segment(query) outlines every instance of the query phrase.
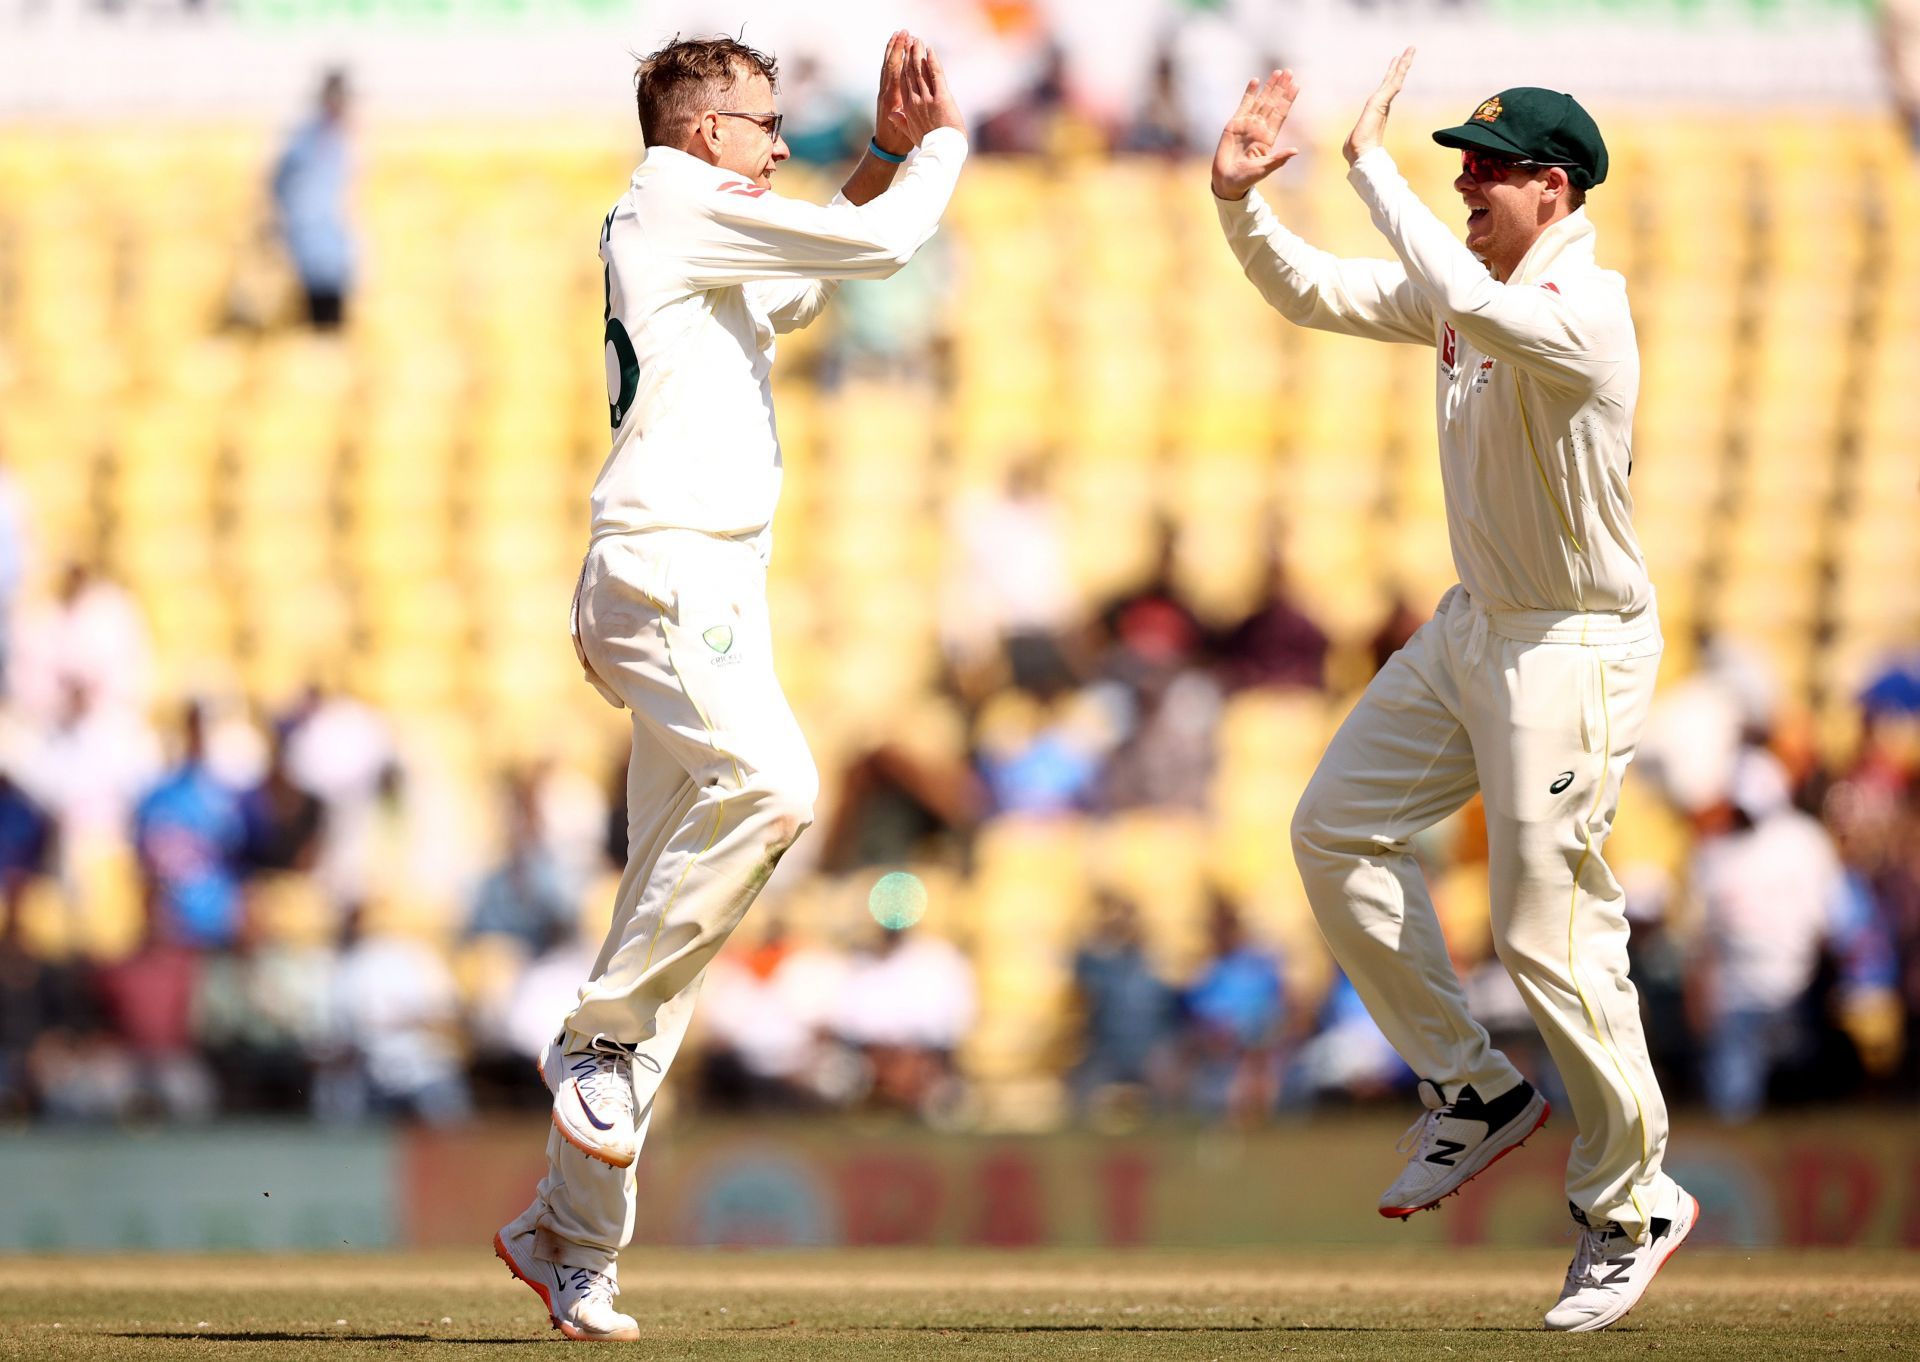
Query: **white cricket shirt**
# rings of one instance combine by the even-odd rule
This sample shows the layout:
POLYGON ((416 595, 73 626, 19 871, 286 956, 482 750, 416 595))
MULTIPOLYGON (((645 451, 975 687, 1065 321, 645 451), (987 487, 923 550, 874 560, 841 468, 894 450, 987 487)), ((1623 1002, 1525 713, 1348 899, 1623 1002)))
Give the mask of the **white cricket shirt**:
POLYGON ((606 363, 613 441, 591 497, 593 536, 675 527, 751 541, 765 558, 783 468, 769 385, 776 335, 810 324, 832 293, 831 279, 888 277, 934 234, 968 152, 967 139, 956 129, 935 129, 885 193, 859 207, 839 197, 825 206, 789 199, 675 149, 653 146, 603 224, 600 242, 607 291, 606 363))
POLYGON ((1348 176, 1399 261, 1340 259, 1307 244, 1280 224, 1255 190, 1240 201, 1216 201, 1221 225, 1245 272, 1270 304, 1296 324, 1374 339, 1433 345, 1438 352, 1436 405, 1443 486, 1453 558, 1462 586, 1487 610, 1639 613, 1654 601, 1634 527, 1628 479, 1640 361, 1623 278, 1595 264, 1595 228, 1579 209, 1541 234, 1509 281, 1500 283, 1411 189, 1384 148, 1361 155, 1348 176))

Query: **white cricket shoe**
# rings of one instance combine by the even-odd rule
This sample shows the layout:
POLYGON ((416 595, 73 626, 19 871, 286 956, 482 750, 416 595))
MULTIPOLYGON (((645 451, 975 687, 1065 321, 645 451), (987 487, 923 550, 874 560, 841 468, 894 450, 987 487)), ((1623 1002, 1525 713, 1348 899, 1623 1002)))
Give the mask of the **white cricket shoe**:
POLYGON ((494 1236, 494 1250, 516 1278, 531 1288, 543 1301, 552 1325, 573 1341, 635 1341, 640 1337, 636 1320, 615 1310, 613 1300, 619 1290, 614 1274, 585 1268, 571 1267, 537 1258, 534 1253, 535 1229, 516 1220, 494 1236))
POLYGON ((1547 1121, 1551 1108, 1547 1100, 1525 1081, 1493 1101, 1483 1101, 1469 1083, 1452 1103, 1446 1102, 1437 1084, 1422 1080, 1418 1091, 1428 1110, 1411 1126, 1396 1148, 1409 1158, 1405 1169, 1380 1198, 1379 1214, 1400 1220, 1437 1205, 1500 1158, 1520 1146, 1547 1121))
POLYGON ((563 1054, 559 1036, 544 1046, 539 1063, 543 1080, 553 1096, 552 1120, 562 1137, 584 1154, 619 1169, 633 1164, 637 1151, 631 1057, 618 1051, 593 1050, 563 1054))
POLYGON ((1700 1217, 1697 1199, 1682 1192, 1682 1205, 1675 1218, 1652 1217, 1647 1242, 1637 1243, 1611 1221, 1594 1225, 1576 1208, 1569 1207, 1580 1226, 1580 1239, 1557 1305, 1545 1315, 1545 1326, 1551 1330, 1575 1332, 1601 1330, 1625 1317, 1641 1299, 1659 1269, 1688 1236, 1700 1217))

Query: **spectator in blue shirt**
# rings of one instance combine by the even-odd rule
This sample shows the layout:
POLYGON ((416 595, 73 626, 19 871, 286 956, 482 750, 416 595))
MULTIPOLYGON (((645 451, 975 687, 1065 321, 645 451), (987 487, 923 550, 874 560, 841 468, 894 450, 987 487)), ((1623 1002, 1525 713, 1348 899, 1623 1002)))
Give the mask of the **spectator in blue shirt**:
POLYGON ((45 872, 50 864, 55 831, 48 815, 17 783, 10 772, 0 768, 0 891, 9 905, 14 904, 32 878, 45 872))
POLYGON ((1277 1050, 1286 1017, 1286 999, 1279 956, 1249 939, 1236 904, 1216 891, 1208 918, 1211 956, 1183 997, 1193 1058, 1193 1099, 1200 1110, 1240 1122, 1256 1119, 1272 1109, 1278 1093, 1277 1050))
POLYGON ((201 948, 223 948, 233 944, 241 910, 238 865, 247 832, 239 795, 215 778, 206 761, 205 716, 198 704, 188 705, 184 721, 185 750, 182 762, 140 801, 135 813, 135 845, 146 887, 150 932, 159 941, 201 948))
POLYGON ((353 281, 354 247, 347 221, 347 193, 351 166, 346 131, 348 93, 344 73, 332 70, 323 80, 317 115, 297 129, 277 161, 271 182, 281 233, 305 292, 309 323, 319 330, 337 330, 344 320, 345 302, 353 281))
POLYGON ((579 914, 578 903, 559 859, 543 838, 535 779, 527 772, 511 772, 506 780, 508 844, 506 858, 479 883, 466 929, 468 937, 491 935, 518 940, 532 958, 573 934, 579 914))
POLYGON ((1073 979, 1085 1015, 1084 1054, 1071 1079, 1077 1099, 1083 1108, 1102 1099, 1107 1091, 1119 1086, 1143 1091, 1153 1084, 1155 1063, 1171 1031, 1175 1001, 1172 989, 1160 979, 1146 953, 1135 903, 1113 890, 1099 893, 1095 932, 1074 956, 1073 979))

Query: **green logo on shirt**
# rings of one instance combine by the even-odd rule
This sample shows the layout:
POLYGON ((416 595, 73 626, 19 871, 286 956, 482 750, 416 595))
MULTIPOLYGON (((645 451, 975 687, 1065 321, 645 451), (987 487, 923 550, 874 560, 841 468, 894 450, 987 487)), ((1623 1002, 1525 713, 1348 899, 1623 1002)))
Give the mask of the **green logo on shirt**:
POLYGON ((702 638, 716 653, 725 654, 730 650, 733 640, 733 632, 730 626, 721 625, 709 628, 703 632, 702 638))

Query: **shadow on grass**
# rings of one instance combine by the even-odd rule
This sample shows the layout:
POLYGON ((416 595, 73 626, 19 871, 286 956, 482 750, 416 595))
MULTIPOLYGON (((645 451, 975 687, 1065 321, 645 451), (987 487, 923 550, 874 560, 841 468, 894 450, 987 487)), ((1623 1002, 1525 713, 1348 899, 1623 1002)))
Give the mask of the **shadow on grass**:
POLYGON ((325 1331, 304 1330, 300 1331, 268 1330, 237 1332, 198 1330, 121 1332, 105 1335, 128 1340, 199 1340, 229 1342, 366 1342, 424 1342, 469 1345, 508 1344, 523 1345, 540 1339, 524 1337, 465 1337, 427 1333, 357 1333, 345 1327, 325 1331))
MULTIPOLYGON (((808 1331, 819 1333, 985 1335, 1105 1334, 1122 1335, 1297 1334, 1301 1333, 1404 1334, 1416 1335, 1489 1333, 1540 1334, 1540 1328, 1491 1325, 1452 1325, 1408 1326, 1373 1324, 1332 1325, 1282 1324, 1159 1325, 1149 1324, 1082 1324, 972 1325, 934 1323, 913 1325, 846 1325, 808 1331)), ((225 1332, 209 1330, 119 1332, 107 1336, 130 1340, 195 1340, 226 1342, 406 1342, 457 1345, 520 1345, 539 1340, 526 1337, 466 1337, 425 1333, 359 1333, 343 1327, 330 1330, 225 1332)), ((722 1335, 796 1332, 794 1323, 763 1325, 740 1325, 698 1331, 722 1335)))
POLYGON ((1537 1327, 1486 1325, 1449 1325, 1409 1326, 1370 1324, 1339 1325, 1283 1324, 1207 1325, 1052 1324, 971 1326, 929 1324, 877 1326, 872 1332, 894 1332, 960 1334, 1033 1334, 1056 1333, 1168 1334, 1291 1334, 1309 1332, 1348 1333, 1484 1333, 1537 1334, 1544 1331, 1537 1327))

